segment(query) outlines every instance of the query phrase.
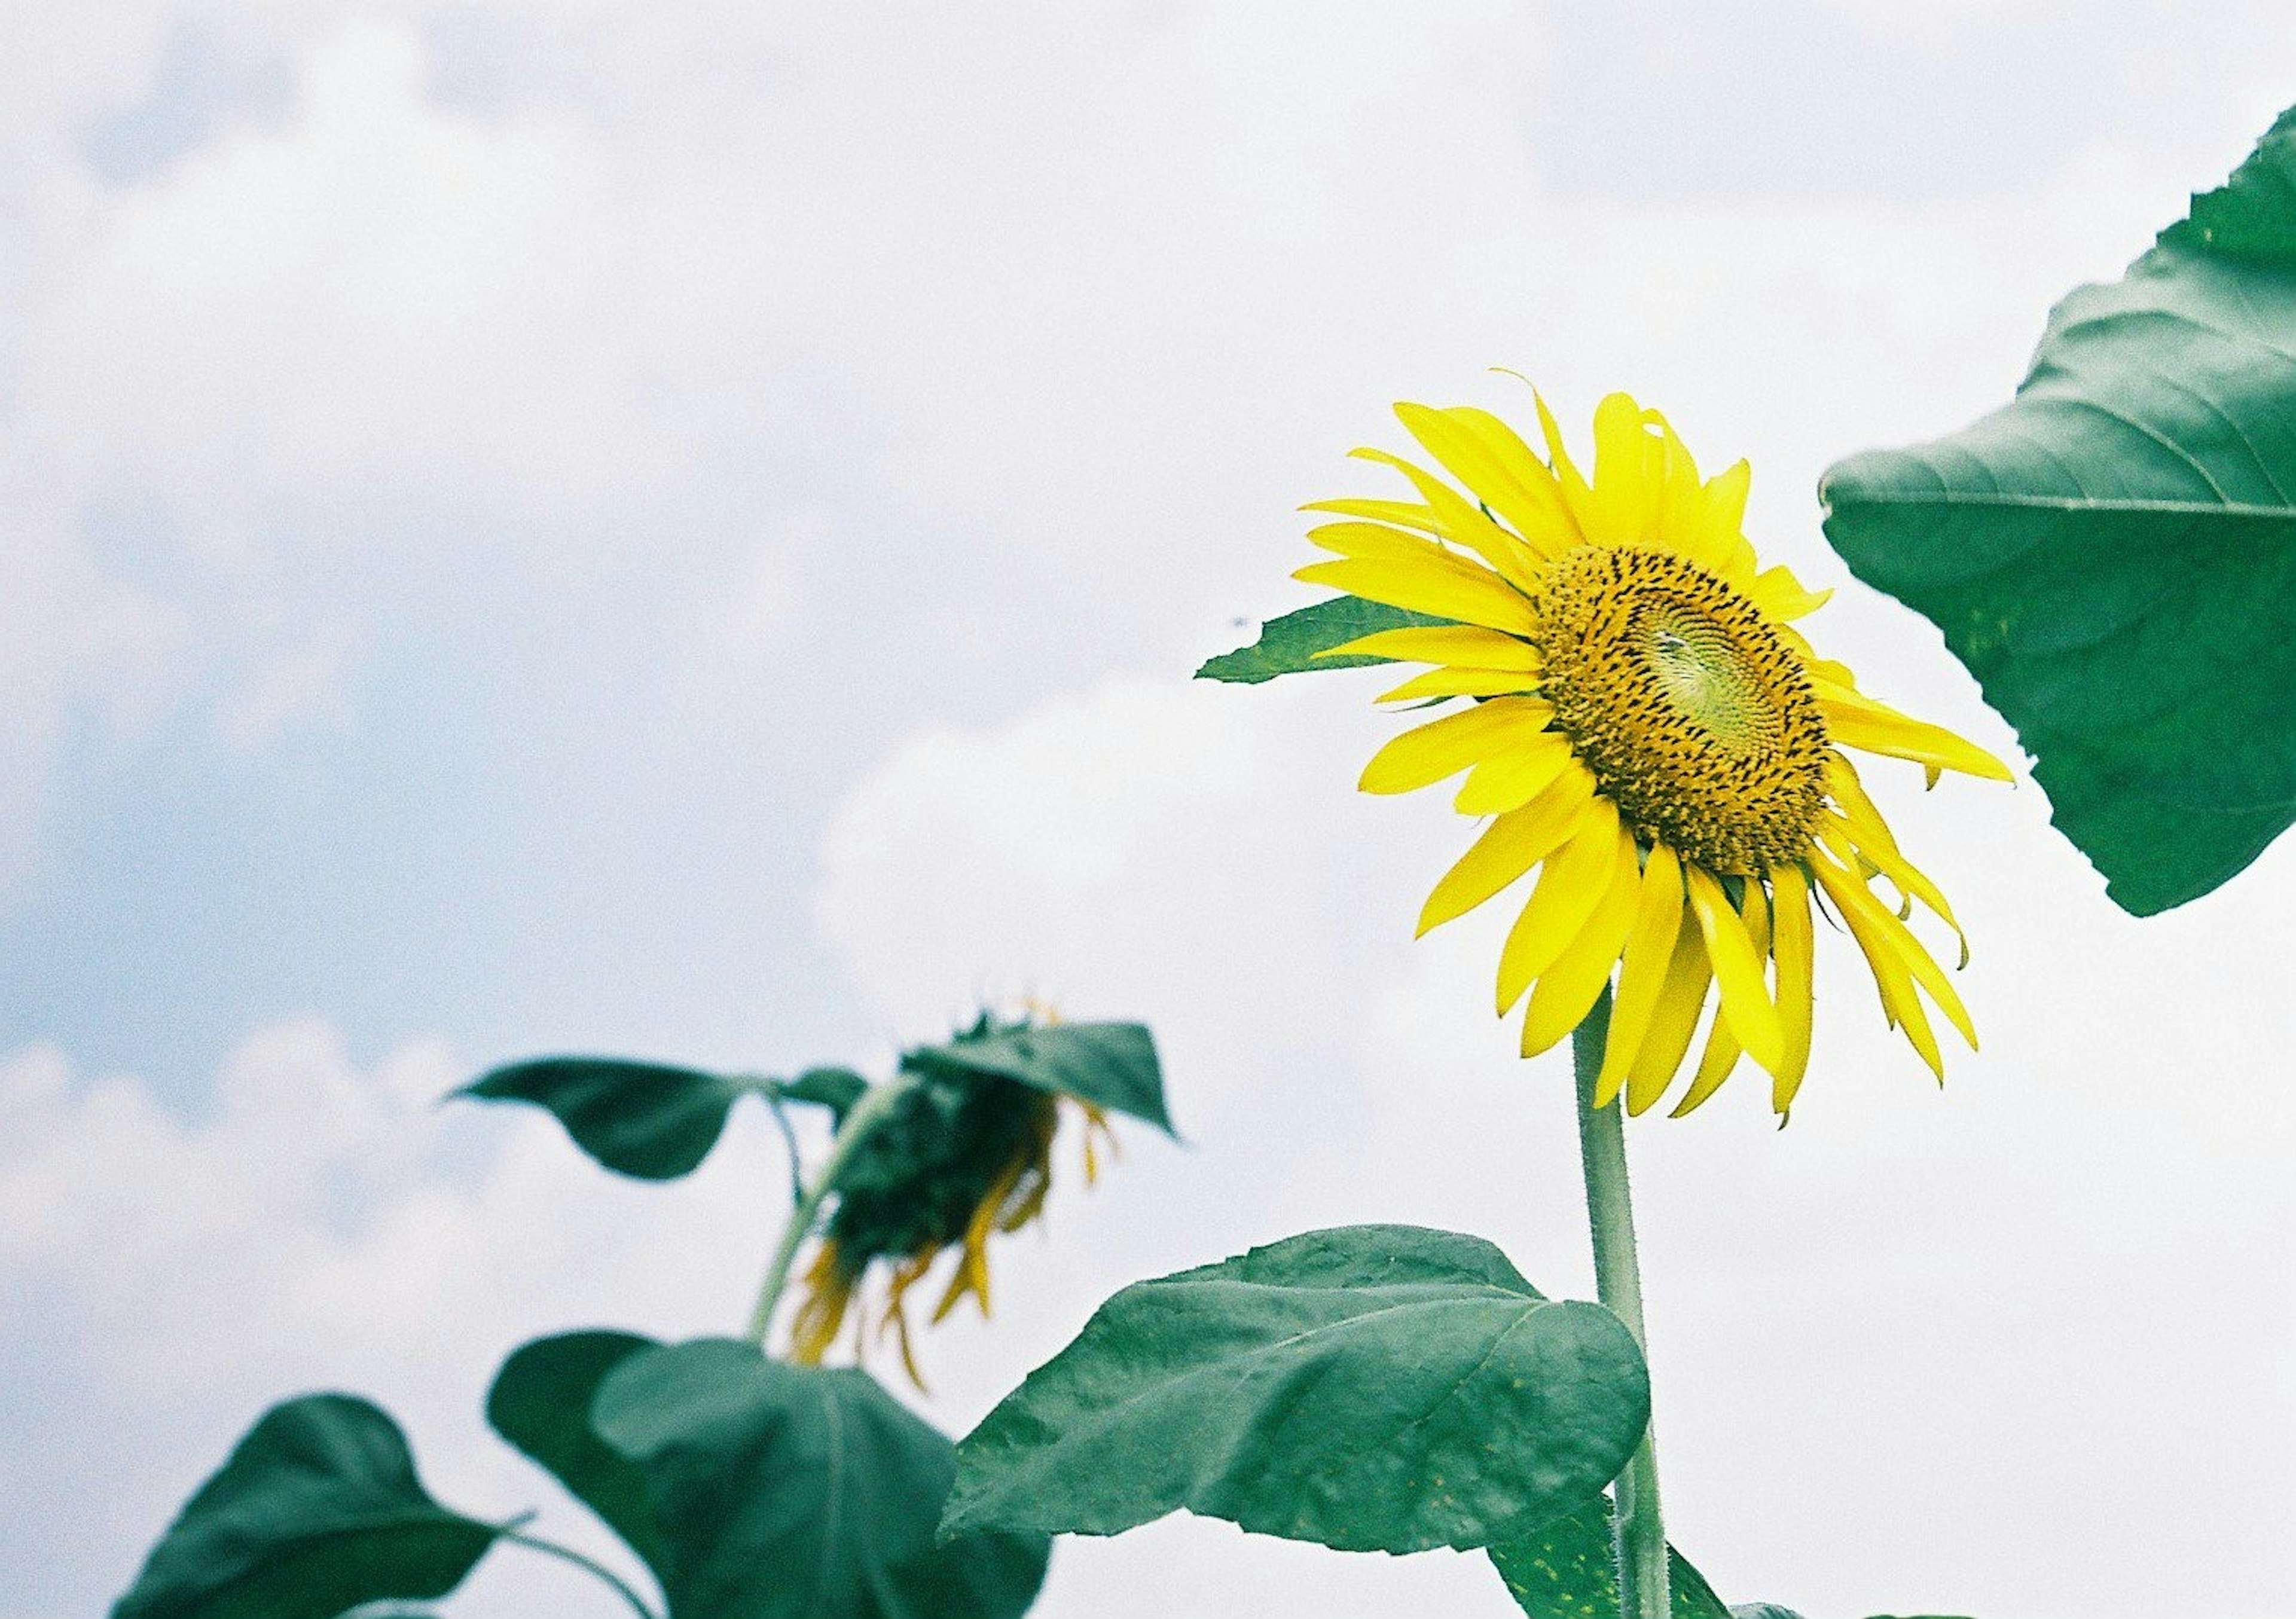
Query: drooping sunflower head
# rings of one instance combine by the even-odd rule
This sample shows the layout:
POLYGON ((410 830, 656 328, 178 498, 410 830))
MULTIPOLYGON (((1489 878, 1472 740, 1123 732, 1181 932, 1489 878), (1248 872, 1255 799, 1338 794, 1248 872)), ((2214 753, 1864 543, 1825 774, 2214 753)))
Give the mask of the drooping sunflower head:
MULTIPOLYGON (((1096 1180, 1100 1149, 1114 1139, 1100 1108, 998 1075, 936 1068, 905 1073, 911 1083, 837 1174, 834 1205, 802 1278, 800 1299, 791 1326, 791 1354, 801 1363, 819 1363, 851 1321, 856 1353, 865 1353, 870 1333, 863 1288, 872 1268, 882 1264, 890 1275, 875 1336, 893 1337, 908 1376, 922 1387, 906 1311, 907 1296, 947 1252, 955 1255, 930 1319, 938 1323, 971 1296, 985 1317, 990 1306, 988 1244, 995 1234, 1017 1231, 1041 1216, 1052 1181, 1052 1149, 1064 1110, 1081 1120, 1085 1179, 1096 1180)), ((985 1016, 953 1044, 1029 1026, 997 1022, 985 1016)))
POLYGON ((1809 1055, 1813 907, 1831 906, 1867 958, 1887 1019, 1943 1075, 1923 996, 1974 1046, 1974 1033, 1948 977, 1906 922, 1916 903, 1958 932, 1942 894, 1902 855, 1841 748, 1854 748, 1978 775, 2009 779, 2002 763, 1967 741, 1866 699, 1843 665, 1820 659, 1792 623, 1824 603, 1782 567, 1761 570, 1741 527, 1749 475, 1744 462, 1706 479, 1664 418, 1618 393, 1597 409, 1594 477, 1582 476, 1542 402, 1543 458, 1498 419, 1476 409, 1398 405, 1398 416, 1447 475, 1374 450, 1357 453, 1403 472, 1416 500, 1333 500, 1310 508, 1339 516, 1309 536, 1336 557, 1295 575, 1400 610, 1404 624, 1332 650, 1433 666, 1383 695, 1382 701, 1472 700, 1390 741, 1365 770, 1365 791, 1406 792, 1465 773, 1455 806, 1488 823, 1423 909, 1423 933, 1539 872, 1501 953, 1497 989, 1503 1016, 1528 993, 1523 1054, 1546 1051, 1582 1022, 1616 978, 1597 1099, 1643 1112, 1670 1088, 1712 1003, 1702 1057, 1677 1114, 1703 1102, 1746 1054, 1773 1075, 1773 1107, 1786 1113, 1809 1055))

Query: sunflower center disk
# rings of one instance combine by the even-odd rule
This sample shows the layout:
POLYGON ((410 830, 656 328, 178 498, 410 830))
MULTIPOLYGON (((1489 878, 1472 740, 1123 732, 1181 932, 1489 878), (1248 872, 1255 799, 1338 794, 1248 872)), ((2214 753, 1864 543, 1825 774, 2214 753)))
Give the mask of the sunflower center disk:
POLYGON ((1718 872, 1754 874, 1802 857, 1816 825, 1823 797, 1826 732, 1803 662, 1751 599, 1705 570, 1666 551, 1587 547, 1558 561, 1538 600, 1545 686, 1561 728, 1628 824, 1645 844, 1664 840, 1684 858, 1718 872))

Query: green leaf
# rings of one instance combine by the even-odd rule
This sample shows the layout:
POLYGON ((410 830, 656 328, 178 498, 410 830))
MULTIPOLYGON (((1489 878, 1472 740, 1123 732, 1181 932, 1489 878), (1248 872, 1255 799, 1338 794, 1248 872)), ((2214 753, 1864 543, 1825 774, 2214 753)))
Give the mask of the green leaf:
POLYGON ((112 1609, 113 1619, 328 1619, 366 1602, 443 1597, 458 1584, 502 1531, 442 1508, 422 1489, 400 1429, 383 1410, 363 1399, 321 1393, 275 1405, 243 1437, 224 1466, 195 1492, 148 1558, 135 1584, 112 1609))
POLYGON ((486 1415, 497 1434, 557 1478, 577 1498, 591 1508, 660 1578, 667 1566, 667 1547, 652 1512, 643 1472, 597 1437, 590 1418, 596 1390, 607 1376, 631 1356, 659 1346, 650 1338, 617 1331, 594 1329, 534 1340, 520 1347, 502 1364, 487 1398, 486 1415))
POLYGON ((1343 595, 1267 620, 1254 643, 1205 661, 1196 672, 1196 677, 1236 683, 1259 683, 1284 674, 1362 666, 1392 660, 1357 655, 1323 658, 1316 654, 1374 633, 1395 628, 1447 624, 1450 620, 1343 595))
POLYGON ((869 1088, 869 1081, 851 1070, 837 1067, 818 1067, 808 1070, 793 1080, 775 1083, 774 1092, 786 1100, 821 1105, 828 1108, 836 1122, 841 1123, 845 1115, 869 1088))
POLYGON ((1039 1090, 1065 1094, 1149 1123, 1173 1134, 1164 1097, 1160 1067, 1151 1033, 1144 1026, 1127 1023, 1077 1023, 999 1028, 964 1035, 946 1044, 918 1049, 904 1055, 903 1066, 929 1072, 967 1072, 1006 1077, 1039 1090))
POLYGON ((667 1549, 660 1569, 671 1611, 679 1619, 1017 1619, 1036 1598, 1049 1557, 1049 1540, 1041 1534, 988 1533, 937 1544, 934 1531, 955 1466, 952 1444, 857 1370, 790 1366, 732 1340, 702 1340, 635 1352, 604 1377, 590 1408, 595 1434, 641 1474, 667 1549))
POLYGON ((1737 1604, 1728 1609, 1729 1619, 1801 1619, 1801 1615, 1779 1605, 1768 1603, 1737 1604))
POLYGON ((662 1182, 689 1173, 701 1163, 719 1139, 732 1103, 755 1087, 745 1082, 688 1068, 618 1059, 571 1057, 538 1059, 497 1068, 455 1094, 484 1100, 528 1102, 550 1110, 582 1149, 605 1167, 636 1178, 662 1182))
MULTIPOLYGON (((1619 1603, 1610 1501, 1600 1495, 1529 1536, 1490 1548, 1488 1554, 1520 1607, 1534 1619, 1616 1619, 1619 1603)), ((1745 1619, 1751 1611, 1726 1609, 1701 1574, 1669 1545, 1669 1604, 1672 1619, 1745 1619)))
POLYGON ((2031 753, 2060 829, 2105 875, 2112 897, 2134 914, 2153 914, 2205 894, 2234 876, 2296 818, 2296 110, 2282 117, 2226 187, 2202 197, 2116 284, 2079 289, 2056 307, 2014 402, 1944 440, 1843 460, 1821 482, 1827 536, 1855 573, 1931 618, 2031 753))
POLYGON ((1624 1465, 1648 1420, 1648 1386, 1642 1359, 1624 1325, 1597 1304, 1545 1301, 1487 1241, 1412 1226, 1358 1226, 1308 1233, 1214 1264, 1127 1288, 1102 1306, 1075 1342, 1032 1375, 964 1440, 945 1529, 996 1527, 1102 1534, 1119 1533, 1183 1508, 1260 1532, 1354 1550, 1414 1551, 1439 1546, 1470 1548, 1519 1539, 1596 1494, 1624 1465))

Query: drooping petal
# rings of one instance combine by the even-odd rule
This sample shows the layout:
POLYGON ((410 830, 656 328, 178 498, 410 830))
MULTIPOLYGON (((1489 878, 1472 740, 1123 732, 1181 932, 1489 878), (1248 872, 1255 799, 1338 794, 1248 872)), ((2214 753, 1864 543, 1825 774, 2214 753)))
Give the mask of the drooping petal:
MULTIPOLYGON (((1674 950, 1648 1028, 1627 1073, 1625 1092, 1628 1112, 1638 1116, 1661 1098, 1679 1069, 1697 1027, 1711 978, 1700 931, 1695 925, 1678 926, 1674 950)), ((1609 1099, 1597 1095, 1598 1106, 1609 1099)))
POLYGON ((1646 1037, 1672 962, 1685 903, 1685 888, 1679 861, 1668 844, 1655 843, 1642 871, 1637 910, 1626 944, 1596 1092, 1597 1105, 1616 1093, 1646 1037))
MULTIPOLYGON (((1709 1039, 1690 1085, 1669 1117, 1684 1117, 1709 1100, 1728 1078, 1742 1054, 1742 1043, 1726 1014, 1726 1003, 1718 1007, 1709 1031, 1709 1039)), ((1758 961, 1767 957, 1770 950, 1767 911, 1747 916, 1750 940, 1758 961)))
POLYGON ((1596 796, 1570 841, 1550 859, 1502 947, 1496 985, 1497 1010, 1502 1017, 1510 1011, 1536 977, 1549 969, 1583 928, 1607 891, 1616 869, 1618 846, 1623 835, 1614 805, 1607 797, 1596 796))
POLYGON ((1495 819, 1431 891, 1418 919, 1419 936, 1483 904, 1522 877, 1574 835, 1594 799, 1593 781, 1582 770, 1572 766, 1533 801, 1495 819))
POLYGON ((1780 1021, 1784 1040, 1784 1058, 1773 1078, 1772 1107, 1782 1116, 1788 1111, 1806 1072, 1812 1036, 1814 943, 1807 878, 1799 867, 1788 865, 1772 869, 1772 944, 1780 1021))
POLYGON ((1763 982, 1762 957, 1757 954, 1746 924, 1717 879, 1700 867, 1688 868, 1688 893, 1722 996, 1723 1013, 1737 1043, 1762 1067, 1774 1072, 1784 1060, 1784 1038, 1775 1007, 1763 982))
POLYGON ((1829 735, 1840 744, 1997 781, 2014 781, 2008 766, 1986 750, 1939 726, 1918 721, 1827 680, 1815 682, 1829 735))
POLYGON ((1524 698, 1497 698, 1405 732, 1384 744, 1367 764, 1357 784, 1364 792, 1391 795, 1426 787, 1464 770, 1517 738, 1527 739, 1543 731, 1549 710, 1542 700, 1524 698))
POLYGON ((1587 923, 1554 962, 1538 977, 1525 1014, 1520 1050, 1525 1058, 1539 1055, 1569 1035, 1592 1010, 1626 945, 1637 912, 1641 887, 1639 865, 1633 839, 1622 832, 1618 840, 1611 879, 1587 923))

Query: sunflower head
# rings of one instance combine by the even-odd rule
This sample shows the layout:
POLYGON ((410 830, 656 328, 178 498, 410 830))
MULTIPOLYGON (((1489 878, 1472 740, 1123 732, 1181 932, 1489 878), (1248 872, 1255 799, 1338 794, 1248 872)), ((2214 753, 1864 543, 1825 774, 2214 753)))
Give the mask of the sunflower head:
MULTIPOLYGON (((1114 1141, 1100 1108, 997 1075, 904 1062, 907 1087, 840 1171, 834 1189, 836 1200, 801 1281, 800 1299, 791 1324, 791 1355, 802 1363, 819 1363, 851 1320, 857 1353, 865 1351, 869 1335, 862 1289, 872 1268, 882 1263, 890 1277, 875 1335, 893 1337, 907 1374, 922 1387, 906 1312, 907 1296, 947 1252, 956 1255, 930 1319, 942 1321, 970 1295, 985 1316, 989 1310, 988 1241, 996 1233, 1016 1231, 1041 1216, 1052 1179, 1052 1149, 1064 1109, 1073 1109, 1083 1123, 1083 1166, 1087 1183, 1096 1178, 1099 1148, 1114 1141)), ((996 1021, 985 1014, 954 1045, 1031 1025, 996 1021)))
POLYGON ((1486 822, 1476 842, 1436 887, 1420 917, 1423 933, 1539 873, 1501 951, 1496 998, 1503 1015, 1528 994, 1521 1051, 1544 1051, 1577 1026, 1616 980, 1597 1097, 1643 1112, 1672 1085, 1711 1006, 1703 1051, 1677 1115, 1706 1100, 1745 1055, 1773 1074, 1772 1104, 1783 1116, 1798 1091, 1809 1051, 1813 907, 1832 910, 1867 959, 1885 1016, 1942 1077, 1928 1008, 1937 1008, 1973 1047, 1974 1031, 1948 979, 1906 923, 1916 904, 1958 933, 1944 895, 1901 853, 1842 749, 1857 748, 1945 769, 2008 780, 2002 763, 1969 742, 1864 697, 1846 666, 1819 658, 1792 623, 1824 603, 1783 568, 1760 568, 1741 527, 1750 474, 1743 462, 1708 479, 1662 417, 1618 393, 1597 409, 1594 476, 1582 475, 1542 402, 1543 457, 1497 418, 1474 409, 1398 405, 1398 415, 1440 470, 1373 450, 1357 453, 1403 472, 1415 499, 1330 500, 1310 508, 1339 516, 1309 536, 1337 557, 1296 575, 1404 611, 1417 621, 1331 650, 1431 666, 1381 699, 1470 703, 1397 737, 1371 759, 1361 785, 1373 793, 1409 791, 1462 775, 1455 807, 1486 822))

